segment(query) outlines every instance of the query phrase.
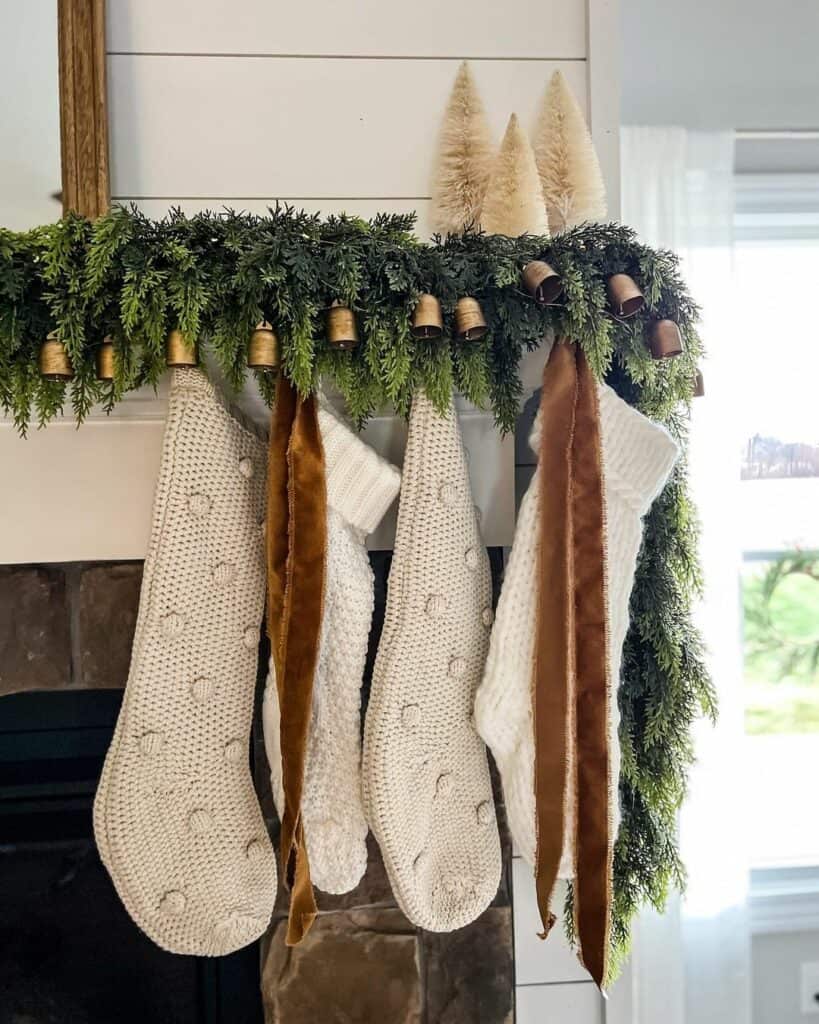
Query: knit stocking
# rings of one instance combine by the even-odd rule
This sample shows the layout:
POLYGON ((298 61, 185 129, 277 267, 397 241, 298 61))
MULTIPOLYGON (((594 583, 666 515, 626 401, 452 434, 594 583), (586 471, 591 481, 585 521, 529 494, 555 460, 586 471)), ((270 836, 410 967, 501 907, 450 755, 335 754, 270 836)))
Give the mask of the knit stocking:
MULTIPOLYGON (((361 749, 360 694, 374 603, 373 577, 364 541, 377 526, 398 492, 401 476, 328 409, 319 407, 319 424, 324 450, 327 481, 327 541, 324 610, 315 678, 302 804, 302 816, 312 879, 318 888, 330 893, 345 893, 356 887, 367 866, 366 836, 368 830, 361 796, 361 749)), ((263 701, 263 725, 274 799, 281 817, 284 805, 279 728, 279 702, 272 661, 263 701)))
POLYGON ((412 923, 432 931, 449 931, 467 924, 486 908, 497 892, 501 868, 501 854, 486 753, 472 720, 474 694, 483 670, 492 620, 490 575, 487 556, 479 536, 458 422, 452 408, 442 417, 421 391, 412 400, 394 553, 390 575, 384 628, 377 656, 365 726, 363 769, 364 799, 370 827, 378 841, 397 901, 412 923))
MULTIPOLYGON (((531 691, 535 657, 540 489, 547 484, 538 465, 521 504, 512 551, 506 569, 484 676, 476 696, 475 717, 479 732, 492 751, 500 771, 510 829, 522 856, 533 866, 536 847, 534 765, 534 740, 531 691)), ((664 486, 679 452, 669 433, 623 401, 609 386, 600 386, 599 396, 606 520, 606 564, 609 678, 618 686, 623 643, 628 627, 628 607, 642 535, 642 519, 664 486)), ((616 696, 610 702, 609 744, 612 776, 611 835, 615 837, 620 818, 616 781, 620 771, 619 718, 616 696)), ((570 878, 574 875, 573 806, 568 802, 560 877, 570 878)), ((540 426, 537 420, 529 441, 537 452, 540 426)), ((574 765, 568 765, 571 780, 574 765)))
POLYGON ((261 527, 264 513, 265 445, 229 415, 200 371, 179 369, 174 374, 129 678, 114 738, 108 753, 94 808, 95 833, 101 856, 131 917, 157 944, 171 952, 198 955, 222 955, 250 943, 264 931, 271 916, 277 881, 275 857, 267 836, 249 772, 248 744, 264 596, 264 562, 261 527))

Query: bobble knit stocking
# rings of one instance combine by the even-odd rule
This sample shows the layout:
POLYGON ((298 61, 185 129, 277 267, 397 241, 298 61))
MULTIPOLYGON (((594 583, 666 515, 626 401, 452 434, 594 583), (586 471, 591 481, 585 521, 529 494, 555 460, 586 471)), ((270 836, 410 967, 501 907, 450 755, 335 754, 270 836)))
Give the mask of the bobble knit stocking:
MULTIPOLYGON (((536 835, 534 768, 534 737, 531 692, 535 656, 540 488, 547 485, 538 466, 521 504, 513 547, 508 563, 484 676, 476 696, 475 715, 478 730, 492 751, 500 771, 510 829, 522 856, 533 866, 535 861, 536 835)), ((668 433, 618 397, 607 385, 599 388, 604 494, 606 509, 606 563, 609 679, 618 686, 623 642, 628 628, 628 607, 642 535, 642 519, 665 484, 678 455, 678 448, 668 433)), ((617 794, 620 760, 618 736, 619 718, 616 697, 610 701, 611 714, 609 734, 612 780, 612 840, 616 835, 620 817, 617 794)), ((560 877, 570 878, 574 875, 573 807, 568 803, 560 877)), ((537 420, 529 443, 536 452, 539 446, 539 424, 537 420)))
POLYGON ((377 655, 365 727, 363 769, 364 797, 369 824, 379 844, 398 904, 413 923, 430 931, 449 931, 473 921, 496 895, 501 870, 501 853, 486 752, 472 720, 474 693, 483 671, 492 619, 490 574, 487 556, 480 540, 457 418, 452 408, 442 417, 420 391, 413 397, 384 627, 377 655))
MULTIPOLYGON (((319 407, 319 424, 325 456, 328 514, 324 610, 315 678, 302 804, 305 837, 313 883, 327 893, 345 893, 356 887, 367 866, 367 827, 361 794, 361 749, 360 694, 374 603, 373 576, 364 542, 367 535, 375 529, 398 493, 400 475, 326 407, 319 407)), ((279 729, 279 699, 271 662, 263 703, 263 724, 274 799, 280 816, 284 806, 279 729)))
POLYGON ((130 915, 144 932, 167 951, 196 955, 223 955, 252 942, 264 931, 271 916, 277 881, 276 859, 265 829, 249 771, 248 747, 265 585, 263 539, 266 451, 264 441, 244 428, 223 407, 205 377, 197 370, 178 370, 174 373, 128 685, 94 805, 95 833, 101 856, 130 915))

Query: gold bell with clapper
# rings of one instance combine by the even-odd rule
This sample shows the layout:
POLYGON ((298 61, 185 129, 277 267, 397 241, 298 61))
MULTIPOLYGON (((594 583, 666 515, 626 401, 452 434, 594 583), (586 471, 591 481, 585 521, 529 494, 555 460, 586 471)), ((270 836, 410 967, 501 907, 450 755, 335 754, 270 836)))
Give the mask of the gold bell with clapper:
POLYGON ((251 369, 266 373, 273 373, 277 371, 280 361, 280 348, 278 338, 271 324, 265 320, 257 324, 251 335, 248 346, 247 365, 251 369))

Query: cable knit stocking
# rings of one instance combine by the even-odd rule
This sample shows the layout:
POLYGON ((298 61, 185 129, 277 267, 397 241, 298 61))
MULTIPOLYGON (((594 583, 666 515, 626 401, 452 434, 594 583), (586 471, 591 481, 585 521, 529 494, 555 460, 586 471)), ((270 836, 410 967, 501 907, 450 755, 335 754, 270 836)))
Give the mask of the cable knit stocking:
MULTIPOLYGON (((475 715, 478 731, 492 751, 500 771, 510 829, 522 856, 533 866, 536 847, 534 767, 534 740, 531 691, 535 656, 540 488, 547 485, 538 466, 521 504, 513 546, 507 567, 484 676, 476 696, 475 715)), ((606 526, 606 562, 609 676, 614 687, 618 685, 623 644, 628 627, 628 607, 642 535, 642 519, 664 486, 679 452, 669 433, 620 399, 610 387, 601 385, 599 392, 606 526)), ((619 717, 616 697, 610 701, 611 713, 609 736, 612 779, 612 839, 616 834, 620 819, 616 781, 619 777, 620 753, 618 737, 619 717)), ((573 809, 569 801, 560 877, 570 878, 574 875, 573 809)), ((535 452, 539 445, 539 419, 529 440, 535 452)))
MULTIPOLYGON (((357 886, 367 866, 366 825, 361 790, 360 692, 374 604, 373 577, 364 542, 367 535, 375 529, 399 492, 400 473, 367 445, 326 407, 319 407, 319 422, 325 458, 328 510, 325 599, 318 661, 313 688, 313 700, 302 802, 302 814, 312 879, 326 893, 346 893, 357 886)), ((280 816, 283 812, 284 798, 282 786, 278 693, 271 664, 263 701, 263 725, 274 799, 280 816)))
POLYGON ((95 833, 101 856, 131 917, 158 945, 174 953, 221 956, 253 941, 266 929, 272 911, 277 881, 276 859, 265 829, 249 771, 249 739, 265 583, 262 526, 264 514, 266 449, 263 440, 240 425, 221 404, 207 380, 198 370, 174 371, 128 685, 94 805, 95 833))
POLYGON ((432 931, 449 931, 473 921, 496 895, 501 869, 501 854, 486 753, 472 719, 475 689, 482 675, 492 620, 490 570, 478 530, 458 423, 453 409, 441 417, 423 392, 416 392, 411 409, 393 561, 389 581, 384 629, 376 660, 365 729, 363 768, 364 799, 370 826, 379 844, 397 901, 412 923, 432 931))

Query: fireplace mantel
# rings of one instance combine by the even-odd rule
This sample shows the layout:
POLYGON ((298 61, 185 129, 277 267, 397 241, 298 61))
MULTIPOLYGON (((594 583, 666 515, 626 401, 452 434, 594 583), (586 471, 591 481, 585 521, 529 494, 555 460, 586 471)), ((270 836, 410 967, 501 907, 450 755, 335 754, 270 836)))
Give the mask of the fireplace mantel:
MULTIPOLYGON (((20 439, 10 419, 0 419, 0 464, 3 474, 3 499, 0 503, 0 564, 144 559, 167 410, 168 377, 164 378, 157 390, 145 388, 128 396, 108 415, 95 409, 78 430, 70 411, 41 430, 32 426, 26 439, 20 439)), ((489 546, 510 546, 514 529, 514 439, 500 438, 491 415, 458 398, 457 403, 470 469, 474 499, 480 514, 485 543, 489 546)), ((387 414, 372 418, 362 435, 383 455, 400 466, 406 437, 406 426, 402 418, 387 414)), ((245 413, 265 424, 268 415, 255 388, 249 386, 237 402, 245 413)), ((371 550, 391 549, 395 526, 395 507, 369 541, 371 550)))

